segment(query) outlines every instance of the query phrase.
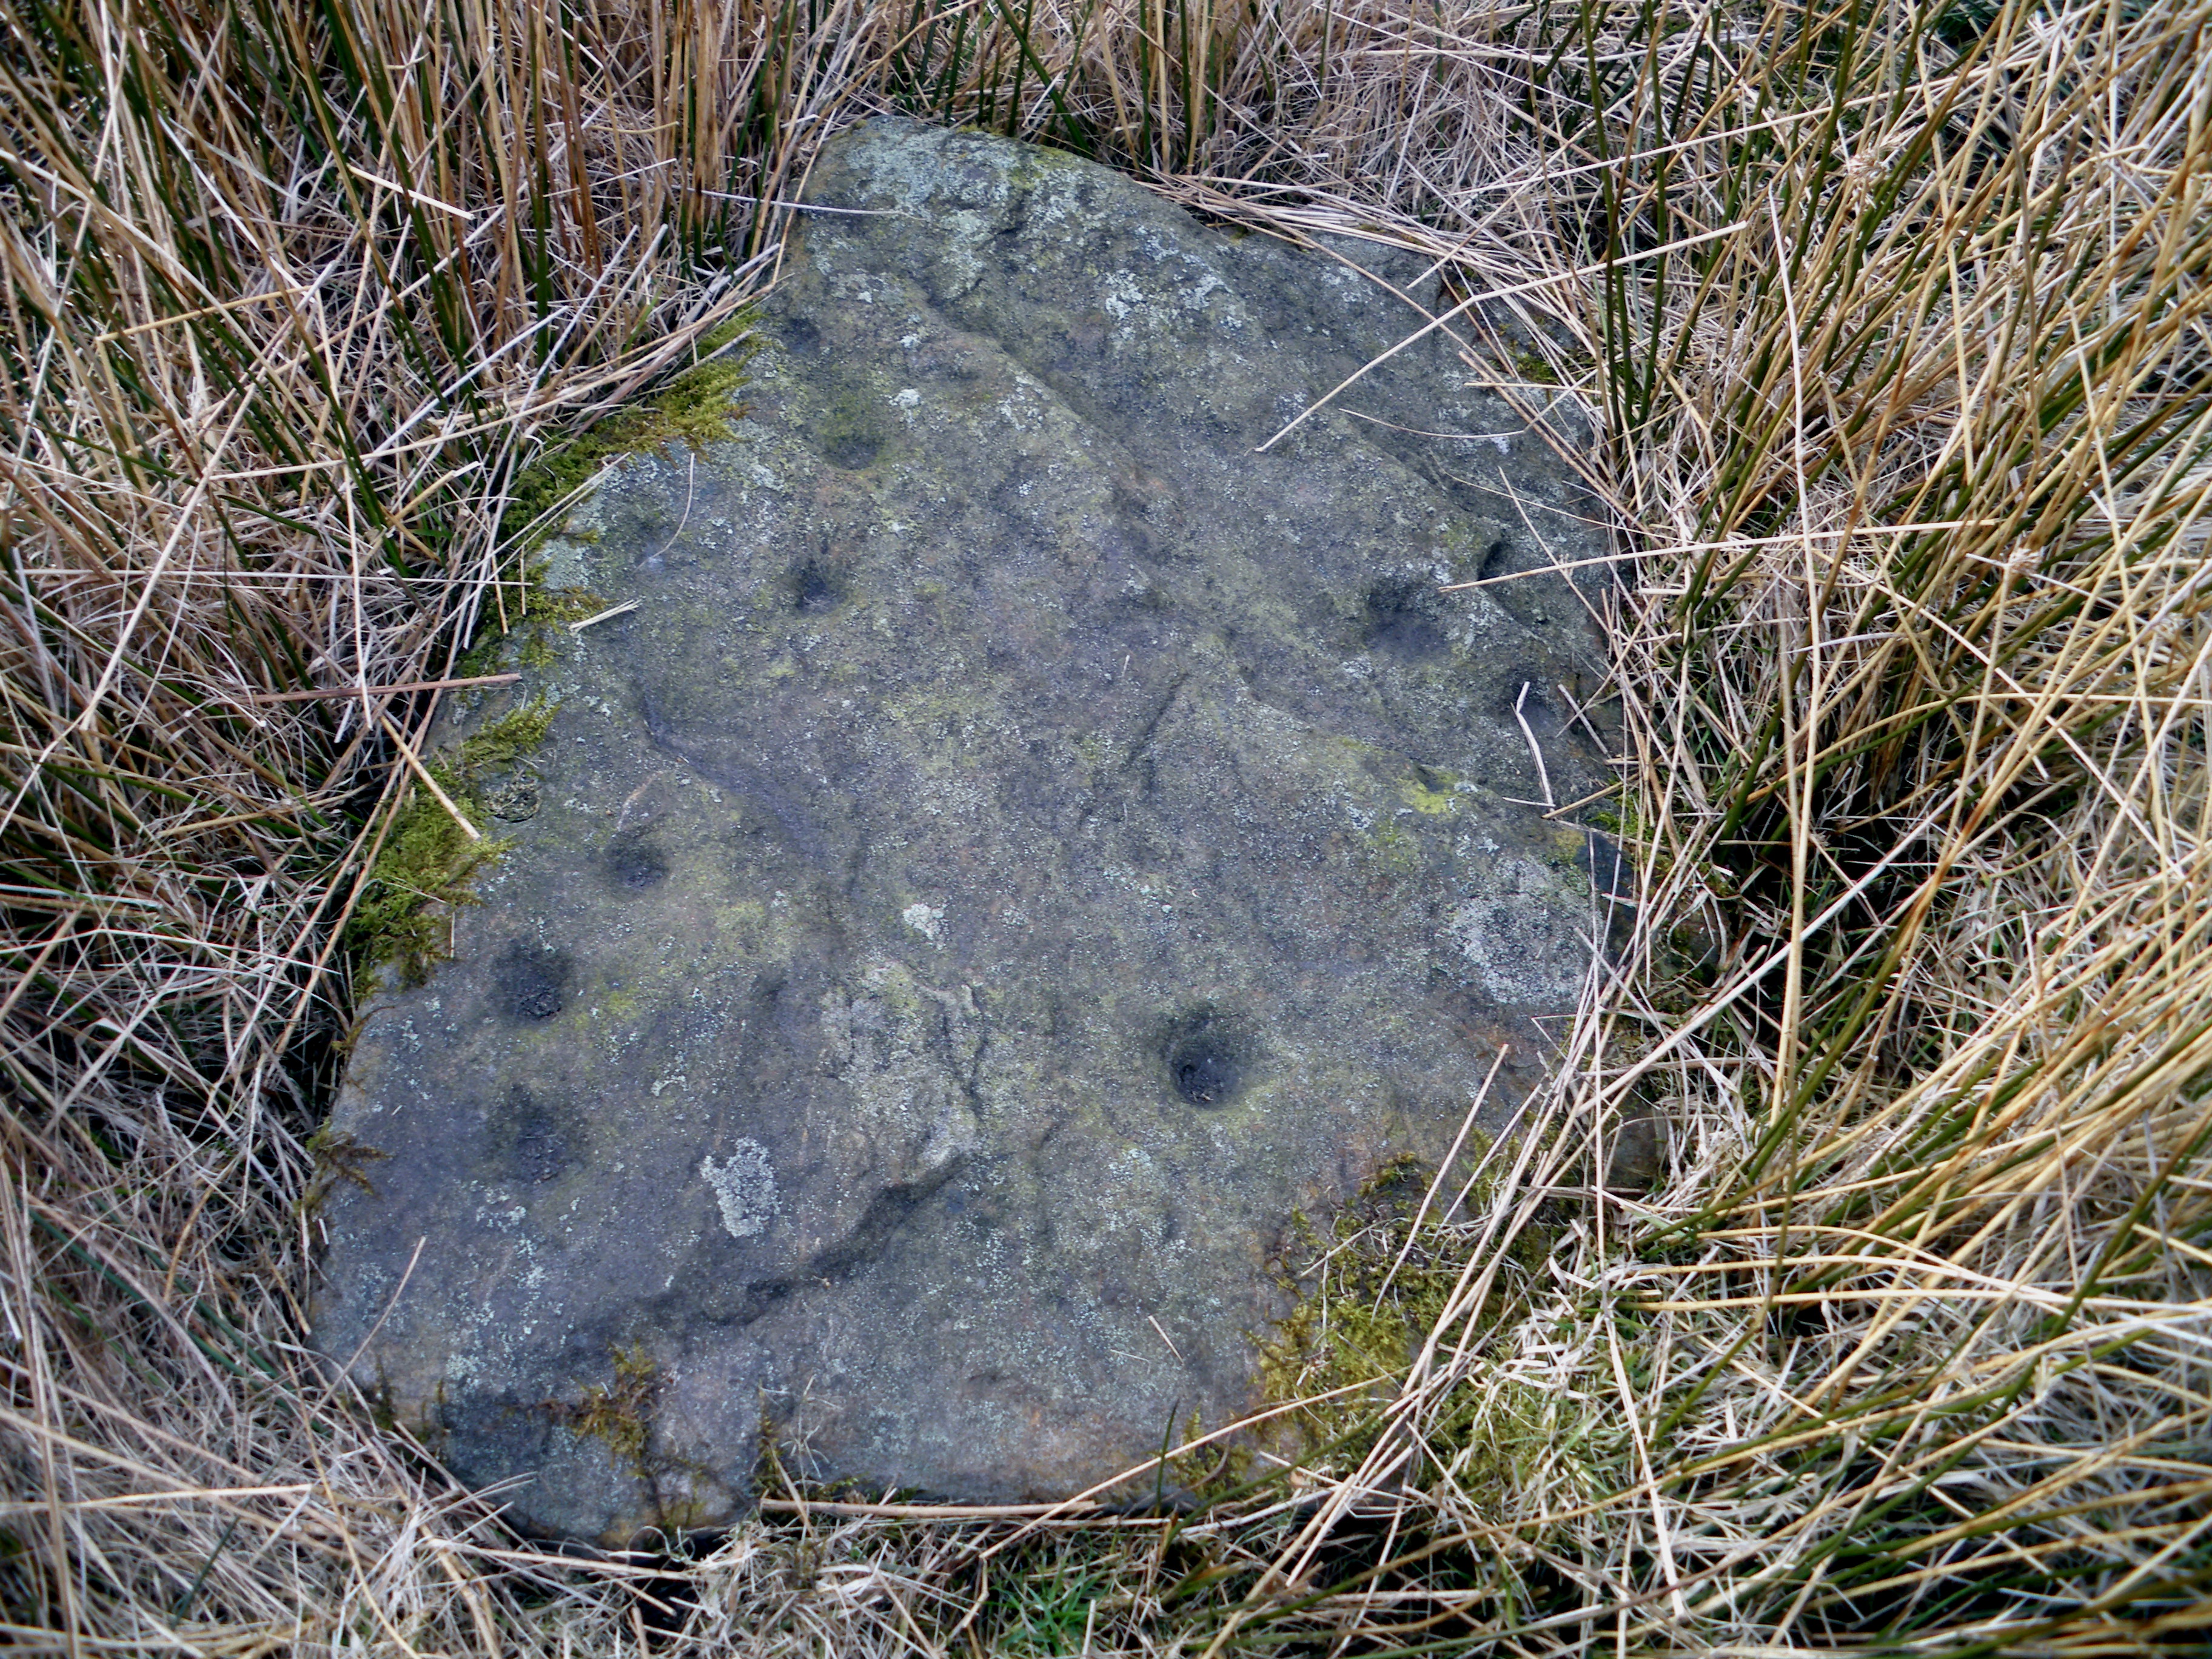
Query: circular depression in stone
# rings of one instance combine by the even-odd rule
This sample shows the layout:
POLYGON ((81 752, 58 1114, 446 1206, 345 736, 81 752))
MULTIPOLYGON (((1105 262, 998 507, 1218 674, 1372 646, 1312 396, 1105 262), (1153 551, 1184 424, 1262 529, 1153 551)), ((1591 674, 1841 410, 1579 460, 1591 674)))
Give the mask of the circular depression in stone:
POLYGON ((1231 1103, 1244 1085, 1249 1067, 1246 1052, 1248 1048, 1228 1018, 1212 1009, 1203 1009, 1182 1016, 1171 1027, 1162 1054, 1172 1087, 1178 1097, 1191 1106, 1206 1109, 1218 1108, 1231 1103))

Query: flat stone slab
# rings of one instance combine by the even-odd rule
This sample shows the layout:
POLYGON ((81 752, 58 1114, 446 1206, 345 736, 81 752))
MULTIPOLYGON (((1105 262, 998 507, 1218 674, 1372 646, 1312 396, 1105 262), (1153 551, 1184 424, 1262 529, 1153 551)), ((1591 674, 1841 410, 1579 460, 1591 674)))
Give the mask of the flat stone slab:
POLYGON ((550 579, 636 608, 520 653, 524 685, 463 701, 456 735, 539 696, 559 702, 543 749, 487 794, 514 844, 454 921, 455 957, 418 988, 386 988, 370 1004, 331 1125, 360 1180, 334 1183, 316 1340, 473 1483, 501 1485, 526 1525, 590 1537, 724 1521, 748 1502, 765 1426, 798 1474, 976 1501, 1056 1498, 1115 1475, 1195 1419, 1218 1426, 1254 1403, 1256 1338, 1283 1310, 1273 1262, 1297 1212, 1323 1215, 1396 1157, 1441 1158, 1501 1041, 1514 1046, 1490 1121, 1537 1075, 1542 1018, 1577 1001, 1595 925, 1585 833, 1545 819, 1521 706, 1560 801, 1606 776, 1564 702, 1597 685, 1603 650, 1584 594, 1558 576, 1451 595, 1441 585, 1606 551, 1569 466, 1499 398, 1475 392, 1442 335, 1396 356, 1266 454, 1257 446, 1419 321, 1437 286, 1417 261, 1353 241, 1316 252, 1207 227, 1109 170, 1004 140, 882 120, 842 137, 822 156, 732 442, 634 459, 608 477, 552 548, 550 579))

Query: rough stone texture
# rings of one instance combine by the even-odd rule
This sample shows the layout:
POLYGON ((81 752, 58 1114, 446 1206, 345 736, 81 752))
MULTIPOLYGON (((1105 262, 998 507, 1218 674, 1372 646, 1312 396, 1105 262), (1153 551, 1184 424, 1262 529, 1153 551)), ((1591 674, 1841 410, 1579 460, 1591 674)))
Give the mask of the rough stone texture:
MULTIPOLYGON (((1146 1456, 1173 1418, 1219 1425, 1251 1401, 1255 1334, 1281 1309, 1270 1262, 1295 1212, 1325 1212, 1397 1153, 1441 1157, 1501 1039, 1525 1085, 1541 1041, 1532 1020, 1574 1003, 1594 931, 1589 843, 1527 805, 1541 787, 1513 710, 1519 699, 1563 801, 1603 777, 1555 688, 1586 695, 1601 664, 1585 600, 1557 576, 1453 596, 1440 583, 1603 551, 1565 465, 1435 343, 1401 354, 1267 455, 1255 447, 1420 319, 1344 258, 1433 303, 1419 264, 1347 241, 1329 256, 1206 227, 1113 173, 1000 140, 879 121, 834 143, 813 174, 810 214, 773 304, 734 441, 635 460, 608 479, 553 550, 551 578, 638 608, 539 651, 519 693, 560 700, 542 752, 489 795, 516 844, 456 923, 457 957, 425 987, 380 995, 356 1048, 333 1127, 363 1148, 331 1192, 318 1340, 477 1483, 506 1482, 525 1522, 614 1539, 641 1522, 710 1523, 744 1504, 765 1418, 787 1437, 802 1472, 980 1501, 1068 1494, 1146 1456)), ((462 730, 513 707, 502 690, 460 710, 462 730)))

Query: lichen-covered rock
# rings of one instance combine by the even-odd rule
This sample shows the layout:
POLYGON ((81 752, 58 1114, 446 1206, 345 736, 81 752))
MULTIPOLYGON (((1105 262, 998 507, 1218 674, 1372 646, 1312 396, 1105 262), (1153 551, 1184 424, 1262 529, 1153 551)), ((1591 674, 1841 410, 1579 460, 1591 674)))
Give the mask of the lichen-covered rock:
MULTIPOLYGON (((1501 1041, 1525 1085, 1551 1017, 1576 1002, 1595 927, 1584 835, 1545 818, 1520 705, 1563 801, 1603 776, 1561 702, 1596 684, 1601 651, 1583 596, 1558 576, 1452 595, 1442 584, 1604 550, 1566 465, 1431 337, 1262 455, 1259 444, 1419 321, 1436 288, 1417 263, 1351 242, 1319 253, 1207 228, 1108 170, 1002 140, 878 121, 836 141, 820 162, 732 442, 634 459, 607 478, 552 550, 551 579, 637 608, 539 650, 515 695, 559 701, 543 749, 483 797, 514 845, 454 923, 455 957, 424 986, 380 994, 356 1046, 332 1129, 358 1179, 332 1184, 317 1340, 531 1524, 578 1534, 720 1520, 744 1503, 767 1421, 799 1473, 977 1500, 1069 1494, 1140 1460, 1194 1416, 1218 1425, 1250 1403, 1255 1335, 1279 1310, 1271 1260, 1296 1212, 1325 1212, 1396 1155, 1442 1156, 1501 1041)), ((463 707, 462 729, 512 708, 503 690, 463 707)))

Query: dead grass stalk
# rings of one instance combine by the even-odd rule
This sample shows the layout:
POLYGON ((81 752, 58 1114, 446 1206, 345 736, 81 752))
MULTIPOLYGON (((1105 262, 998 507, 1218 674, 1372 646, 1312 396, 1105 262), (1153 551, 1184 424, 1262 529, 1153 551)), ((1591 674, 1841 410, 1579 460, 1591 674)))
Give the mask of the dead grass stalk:
POLYGON ((18 3, 2 11, 0 510, 0 1620, 27 1651, 778 1653, 1756 1650, 2114 1652, 2212 1623, 2212 1281, 2208 692, 2207 6, 1989 0, 1498 6, 1385 0, 963 0, 269 5, 18 3), (1310 1444, 1243 1484, 1206 1447, 1174 1453, 1209 1505, 1158 1517, 832 1511, 797 1490, 699 1557, 586 1562, 523 1544, 412 1448, 324 1393, 297 1346, 319 1186, 359 1173, 308 1135, 343 1031, 343 922, 369 890, 438 693, 474 633, 532 605, 514 499, 544 446, 684 366, 757 280, 814 145, 848 115, 885 106, 1018 133, 1131 168, 1183 203, 1288 235, 1325 227, 1427 250, 1456 292, 1513 291, 1450 319, 1468 367, 1540 415, 1579 407, 1604 434, 1589 475, 1620 526, 1619 830, 1641 866, 1632 945, 1557 1037, 1553 1083, 1455 1206, 1353 1225, 1326 1242, 1318 1318, 1419 1310, 1410 1352, 1359 1378, 1315 1350, 1310 1444), (1635 1120, 1664 1126, 1666 1176, 1649 1193, 1605 1189, 1606 1148, 1635 1120))

